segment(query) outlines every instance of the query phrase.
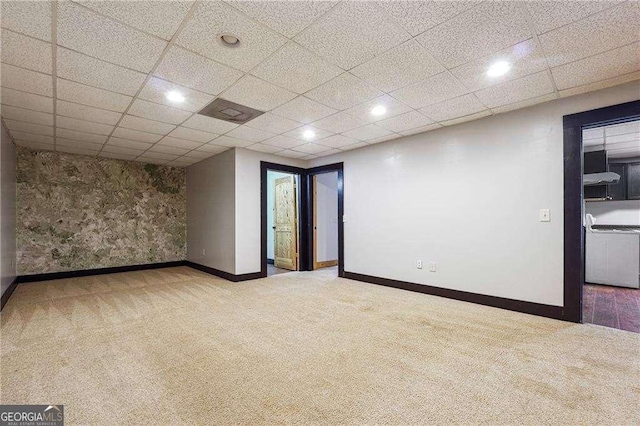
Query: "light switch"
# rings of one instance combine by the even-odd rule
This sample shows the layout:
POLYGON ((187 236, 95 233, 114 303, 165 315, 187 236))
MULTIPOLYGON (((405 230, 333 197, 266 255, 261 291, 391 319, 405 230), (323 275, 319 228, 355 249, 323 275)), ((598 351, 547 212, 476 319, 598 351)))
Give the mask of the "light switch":
POLYGON ((540 212, 540 221, 543 222, 550 222, 550 210, 548 209, 541 209, 540 212))

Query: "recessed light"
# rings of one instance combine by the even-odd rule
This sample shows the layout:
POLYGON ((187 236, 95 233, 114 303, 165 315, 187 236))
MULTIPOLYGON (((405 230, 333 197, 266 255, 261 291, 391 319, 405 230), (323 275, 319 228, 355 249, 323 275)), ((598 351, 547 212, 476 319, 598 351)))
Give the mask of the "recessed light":
POLYGON ((240 41, 238 37, 232 34, 222 34, 219 38, 220 43, 224 46, 226 47, 233 48, 237 47, 240 45, 240 41))
POLYGON ((176 91, 170 91, 166 93, 166 97, 169 101, 179 103, 181 103, 185 101, 185 97, 180 93, 176 91))
POLYGON ((504 61, 498 61, 493 64, 489 67, 487 71, 487 75, 490 77, 497 77, 501 76, 505 74, 510 70, 511 66, 508 62, 504 61))
POLYGON ((309 129, 310 130, 305 130, 303 133, 303 137, 308 140, 315 138, 316 135, 314 131, 309 129))
POLYGON ((377 105, 371 110, 371 114, 377 116, 384 115, 386 112, 386 107, 382 105, 377 105))

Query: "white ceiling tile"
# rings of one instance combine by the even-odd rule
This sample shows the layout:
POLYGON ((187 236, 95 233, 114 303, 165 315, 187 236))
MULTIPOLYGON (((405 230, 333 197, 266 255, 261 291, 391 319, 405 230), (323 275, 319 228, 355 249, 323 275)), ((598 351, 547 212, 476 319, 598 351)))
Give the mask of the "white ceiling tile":
POLYGON ((41 96, 7 88, 3 88, 1 92, 2 98, 1 100, 3 105, 9 105, 32 110, 51 113, 53 112, 53 99, 49 97, 41 96))
MULTIPOLYGON (((329 149, 331 150, 324 151, 320 153, 313 155, 314 158, 324 157, 336 154, 343 152, 342 151, 338 149, 329 149)), ((312 156, 306 156, 308 157, 303 157, 303 159, 310 159, 312 156)))
POLYGON ((289 148, 297 146, 302 144, 303 142, 298 139, 280 135, 276 136, 263 142, 263 144, 281 148, 289 148))
POLYGON ((57 81, 56 92, 58 99, 67 100, 76 103, 100 108, 112 111, 120 112, 124 112, 133 99, 132 97, 109 91, 92 87, 71 81, 58 78, 57 81))
POLYGON ((597 82, 575 87, 570 89, 561 90, 559 93, 561 98, 599 90, 634 81, 640 80, 640 72, 635 72, 628 74, 608 79, 597 82))
POLYGON ((435 26, 452 18, 479 3, 478 1, 417 1, 413 0, 409 1, 395 1, 382 1, 375 3, 381 8, 395 19, 413 36, 417 35, 435 26))
POLYGON ((419 111, 435 121, 443 121, 481 112, 488 109, 472 94, 468 94, 452 99, 448 100, 422 108, 419 111))
POLYGON ((289 101, 294 98, 296 94, 287 90, 266 82, 250 75, 246 75, 225 91, 221 96, 224 99, 254 108, 263 111, 268 111, 281 105, 289 101))
POLYGON ((303 125, 300 123, 268 112, 257 117, 251 120, 245 124, 246 126, 265 131, 277 134, 283 133, 294 129, 303 125))
POLYGON ((76 2, 114 19, 146 32, 168 40, 172 37, 194 1, 112 1, 76 0, 76 2))
POLYGON ((139 98, 176 108, 192 112, 195 112, 201 109, 206 105, 213 101, 214 96, 193 90, 152 76, 147 82, 138 96, 139 98), (168 92, 176 92, 180 94, 185 98, 183 102, 178 103, 167 98, 168 92))
POLYGON ((640 40, 640 31, 638 31, 638 22, 640 22, 640 2, 631 1, 609 9, 581 20, 543 34, 539 37, 542 47, 547 55, 550 67, 557 66, 640 40))
POLYGON ((119 125, 120 126, 125 128, 147 132, 156 134, 165 135, 172 131, 176 126, 169 124, 151 120, 129 115, 125 115, 119 125))
POLYGON ((48 74, 52 74, 52 48, 50 43, 39 40, 6 30, 2 30, 1 35, 2 40, 0 54, 2 62, 12 65, 48 74))
POLYGON ((410 40, 394 48, 351 70, 353 74, 377 88, 385 92, 389 92, 419 81, 446 70, 415 40, 410 40))
POLYGON ((102 150, 98 155, 98 157, 103 158, 107 158, 116 160, 133 161, 138 155, 139 154, 134 154, 114 153, 102 150))
MULTIPOLYGON (((397 139, 402 136, 394 133, 391 134, 367 140, 367 144, 370 145, 385 142, 392 140, 397 139)), ((417 132, 417 129, 413 129, 409 131, 412 132, 417 132)))
POLYGON ((56 128, 56 137, 68 139, 78 140, 87 142, 100 144, 104 143, 107 139, 107 135, 101 135, 90 133, 83 132, 61 128, 56 128))
POLYGON ((143 33, 91 11, 72 2, 58 2, 57 23, 57 43, 62 46, 111 63, 144 72, 151 71, 167 43, 162 40, 143 33))
POLYGON ((525 3, 538 34, 541 34, 581 19, 616 5, 621 1, 605 1, 601 0, 595 1, 547 1, 528 1, 525 3))
POLYGON ((237 124, 197 114, 191 117, 182 124, 182 126, 210 133, 219 134, 225 133, 239 126, 237 124))
POLYGON ((70 130, 74 130, 81 131, 89 133, 93 133, 101 135, 110 135, 114 127, 109 125, 86 121, 73 118, 66 117, 58 115, 56 118, 56 126, 60 128, 65 128, 70 130))
POLYGON ((153 103, 140 99, 136 99, 133 103, 128 111, 129 114, 152 120, 174 124, 179 124, 191 116, 191 113, 186 111, 158 104, 153 103))
POLYGON ((342 133, 368 124, 368 122, 346 112, 340 112, 312 123, 314 127, 334 133, 342 133))
POLYGON ((2 28, 7 28, 23 34, 47 41, 51 41, 51 20, 52 6, 50 1, 1 1, 0 6, 1 24, 2 28))
POLYGON ((189 153, 185 154, 185 156, 197 155, 195 154, 205 152, 211 154, 216 154, 225 151, 229 149, 229 147, 224 146, 220 146, 212 144, 204 144, 204 145, 189 153))
POLYGON ((392 134, 392 132, 388 130, 378 126, 375 124, 369 124, 369 125, 359 128, 343 133, 343 135, 361 141, 365 141, 382 137, 392 134))
POLYGON ((221 146, 230 147, 246 147, 254 144, 254 142, 240 139, 234 138, 224 135, 223 135, 211 141, 212 144, 221 146))
POLYGON ((148 133, 120 127, 118 127, 113 131, 113 136, 122 139, 128 139, 134 141, 149 143, 154 143, 158 141, 162 138, 162 135, 148 133))
POLYGON ((21 147, 28 148, 34 150, 40 150, 49 151, 47 150, 53 151, 54 149, 54 144, 45 143, 29 141, 22 140, 16 139, 15 141, 16 145, 21 147))
POLYGON ((276 155, 285 157, 290 158, 297 158, 299 159, 308 155, 307 153, 289 150, 282 150, 284 151, 279 151, 276 155))
POLYGON ((492 115, 492 111, 483 111, 481 112, 457 118, 451 120, 443 121, 441 124, 445 126, 449 126, 463 123, 486 117, 492 115))
POLYGON ((340 110, 346 109, 383 94, 372 86, 349 73, 343 73, 343 74, 316 88, 308 92, 306 96, 321 103, 340 110))
POLYGON ((391 93, 390 95, 414 108, 420 108, 460 96, 469 92, 459 81, 446 72, 444 72, 420 82, 405 87, 391 93))
POLYGON ((131 140, 129 139, 123 139, 116 137, 111 137, 105 146, 110 146, 108 145, 132 149, 145 150, 152 146, 152 143, 131 140))
POLYGON ((345 146, 338 148, 342 151, 346 151, 361 148, 368 146, 370 144, 368 144, 364 142, 358 142, 353 144, 345 146))
POLYGON ((2 105, 1 111, 2 113, 2 117, 6 119, 16 120, 36 124, 49 126, 53 126, 53 115, 51 114, 32 110, 15 107, 7 105, 2 105))
POLYGON ((558 88, 560 90, 591 83, 626 74, 640 70, 640 43, 635 43, 616 49, 612 50, 564 65, 552 69, 552 74, 558 88))
POLYGON ((289 38, 293 37, 338 3, 334 1, 289 1, 285 2, 273 1, 226 1, 236 8, 265 25, 289 38))
POLYGON ((263 143, 258 143, 247 147, 247 150, 248 149, 259 152, 268 153, 274 153, 282 150, 282 148, 274 146, 262 144, 263 143))
MULTIPOLYGON (((436 124, 429 125, 401 132, 399 133, 403 136, 409 136, 426 132, 434 130, 442 127, 441 125, 436 123, 436 124)), ((371 143, 371 140, 367 142, 371 143)))
POLYGON ((142 73, 104 62, 76 52, 59 47, 57 50, 57 76, 63 78, 106 90, 129 95, 135 95, 138 90, 145 80, 146 75, 142 73))
POLYGON ((13 89, 35 94, 52 97, 53 95, 53 85, 52 76, 25 69, 16 67, 6 64, 2 64, 1 69, 1 83, 2 87, 7 87, 13 89))
POLYGON ((341 135, 334 135, 329 137, 327 137, 317 142, 320 144, 329 147, 333 148, 346 149, 346 147, 361 143, 357 139, 349 138, 345 136, 341 135))
POLYGON ((143 160, 167 160, 165 161, 175 160, 179 156, 175 154, 170 154, 150 151, 146 151, 145 153, 141 155, 138 159, 143 160))
POLYGON ((376 122, 393 116, 402 114, 411 111, 410 107, 400 102, 396 99, 388 95, 383 95, 370 100, 346 110, 346 112, 365 121, 372 122, 376 122), (381 115, 374 115, 371 111, 377 106, 383 106, 387 111, 381 115))
POLYGON ((185 149, 189 150, 194 149, 199 147, 204 143, 198 142, 182 139, 166 136, 156 144, 159 145, 164 145, 172 147, 185 149))
POLYGON ((344 69, 348 70, 401 43, 409 39, 410 35, 373 5, 366 2, 342 2, 324 16, 301 33, 295 38, 297 42, 344 69))
POLYGON ((534 39, 529 39, 496 53, 460 66, 451 70, 452 74, 471 91, 477 90, 538 72, 547 69, 546 59, 542 50, 534 39), (511 66, 509 72, 499 77, 488 77, 487 71, 491 65, 499 61, 507 61, 511 66))
POLYGON ((475 93, 479 100, 490 108, 494 108, 518 102, 548 94, 554 91, 553 86, 547 72, 545 71, 518 79, 481 90, 475 93))
POLYGON ((485 2, 423 33, 417 39, 432 55, 448 68, 452 68, 518 43, 532 37, 532 33, 529 27, 527 19, 521 6, 518 2, 485 2))
POLYGON ((215 148, 217 152, 209 152, 201 150, 197 150, 191 151, 185 154, 181 158, 192 161, 199 161, 203 159, 208 158, 215 155, 220 152, 229 149, 228 147, 222 147, 206 144, 207 147, 215 148))
POLYGON ((325 61, 315 54, 305 49, 299 45, 293 42, 289 42, 275 53, 251 71, 251 74, 276 85, 298 93, 303 93, 328 81, 343 73, 340 68, 325 61))
POLYGON ((172 146, 156 144, 150 148, 148 152, 156 152, 177 155, 183 155, 191 150, 188 149, 180 148, 178 148, 172 146))
MULTIPOLYGON (((168 163, 168 162, 173 160, 161 159, 151 158, 143 156, 140 156, 133 160, 145 164, 149 164, 164 165, 168 163)), ((173 156, 171 157, 178 158, 177 156, 173 156)))
POLYGON ((410 111, 410 112, 383 120, 376 123, 377 125, 386 129, 397 133, 408 130, 433 124, 435 122, 423 114, 416 111, 410 111))
POLYGON ((62 100, 57 100, 56 105, 56 113, 59 115, 106 124, 115 125, 123 115, 120 113, 109 111, 69 102, 62 100))
POLYGON ((510 111, 531 106, 541 103, 557 99, 556 93, 548 93, 548 94, 537 97, 532 98, 522 101, 498 107, 492 109, 492 112, 496 114, 510 111))
POLYGON ((177 46, 172 46, 167 54, 163 59, 154 74, 162 78, 193 89, 209 94, 216 95, 220 93, 242 77, 243 73, 238 70, 216 62, 203 56, 188 51, 177 46))
POLYGON ((333 135, 333 133, 323 130, 314 127, 309 125, 305 125, 307 126, 300 127, 284 134, 283 136, 294 138, 298 139, 304 142, 312 141, 316 141, 333 135), (307 132, 313 132, 314 136, 310 138, 306 137, 305 134, 307 132))
POLYGON ((202 2, 198 6, 194 16, 189 20, 177 39, 177 44, 222 63, 247 72, 254 67, 286 42, 287 38, 248 18, 223 2, 202 2), (240 40, 240 44, 236 47, 230 48, 223 45, 219 39, 221 34, 232 34, 240 40))
POLYGON ((87 148, 74 147, 64 146, 56 146, 56 151, 59 152, 74 154, 90 156, 96 156, 99 152, 99 150, 87 148))
POLYGON ((278 115, 306 124, 313 122, 337 112, 338 111, 334 109, 302 96, 299 96, 294 99, 273 110, 272 112, 278 115))
POLYGON ((249 127, 243 125, 225 134, 230 137, 250 141, 254 143, 260 142, 277 135, 274 133, 268 132, 256 129, 249 127))
POLYGON ((102 144, 98 144, 72 139, 68 139, 64 138, 56 137, 56 147, 69 147, 80 148, 98 152, 102 148, 102 144))
POLYGON ((309 154, 315 154, 327 151, 331 148, 318 144, 314 143, 306 143, 301 145, 294 147, 293 149, 294 151, 303 152, 309 154))
POLYGON ((31 142, 47 144, 53 144, 55 139, 51 136, 42 135, 38 134, 24 132, 18 131, 10 131, 11 136, 16 140, 21 140, 31 142))
POLYGON ((210 133, 183 127, 178 127, 169 134, 169 136, 181 139, 191 140, 192 141, 204 143, 212 140, 218 136, 217 134, 210 133))
POLYGON ((10 131, 19 131, 50 136, 54 136, 54 128, 51 126, 38 125, 36 124, 19 121, 4 119, 5 124, 10 131))

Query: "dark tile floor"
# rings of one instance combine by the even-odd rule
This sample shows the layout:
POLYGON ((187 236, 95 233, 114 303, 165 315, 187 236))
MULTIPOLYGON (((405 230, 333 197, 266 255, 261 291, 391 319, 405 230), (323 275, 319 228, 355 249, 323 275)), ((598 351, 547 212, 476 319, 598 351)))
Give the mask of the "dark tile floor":
POLYGON ((585 284, 583 291, 583 322, 595 324, 640 333, 640 290, 634 289, 601 285, 597 285, 585 284))

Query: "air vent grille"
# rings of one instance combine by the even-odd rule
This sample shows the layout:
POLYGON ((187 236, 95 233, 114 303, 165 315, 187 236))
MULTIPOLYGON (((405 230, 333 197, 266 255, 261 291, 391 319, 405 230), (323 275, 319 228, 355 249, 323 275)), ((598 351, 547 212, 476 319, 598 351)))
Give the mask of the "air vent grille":
POLYGON ((243 124, 265 113, 264 112, 220 98, 218 98, 202 109, 198 114, 226 121, 238 124, 243 124))

